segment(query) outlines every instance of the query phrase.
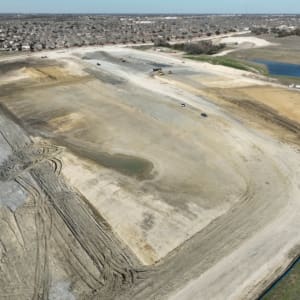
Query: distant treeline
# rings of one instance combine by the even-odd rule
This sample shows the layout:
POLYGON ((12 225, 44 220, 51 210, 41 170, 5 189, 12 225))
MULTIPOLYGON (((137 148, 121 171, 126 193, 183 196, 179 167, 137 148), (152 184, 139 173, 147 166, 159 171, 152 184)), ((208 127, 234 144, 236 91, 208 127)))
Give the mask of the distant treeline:
POLYGON ((279 28, 273 27, 274 28, 260 27, 256 27, 251 29, 252 33, 256 34, 257 35, 272 33, 276 35, 277 37, 296 36, 300 36, 300 28, 292 29, 279 28))
POLYGON ((173 49, 178 51, 182 51, 190 55, 202 55, 200 54, 212 55, 217 53, 221 50, 225 48, 226 44, 214 44, 210 41, 191 42, 183 43, 171 44, 165 40, 163 39, 159 39, 154 42, 155 47, 165 47, 173 49))
POLYGON ((300 28, 298 28, 294 30, 290 31, 284 30, 277 30, 276 28, 272 30, 271 31, 271 32, 276 34, 277 36, 277 37, 294 36, 300 36, 300 28))

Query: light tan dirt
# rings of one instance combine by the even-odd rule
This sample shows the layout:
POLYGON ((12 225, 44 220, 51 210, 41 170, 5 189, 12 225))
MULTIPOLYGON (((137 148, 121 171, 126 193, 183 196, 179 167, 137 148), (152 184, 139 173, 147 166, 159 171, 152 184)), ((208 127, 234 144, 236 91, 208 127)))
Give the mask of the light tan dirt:
POLYGON ((72 52, 50 54, 58 62, 49 66, 34 66, 30 80, 19 79, 3 85, 0 96, 3 107, 0 114, 1 176, 1 220, 11 228, 11 234, 6 236, 3 224, 1 238, 4 250, 17 248, 16 252, 6 251, 7 261, 1 262, 6 273, 3 283, 11 282, 10 288, 2 291, 7 298, 14 288, 18 300, 23 290, 28 297, 40 295, 45 299, 62 286, 79 299, 236 299, 253 299, 291 258, 290 253, 300 242, 298 233, 300 209, 300 154, 296 145, 287 144, 272 126, 279 126, 282 134, 298 135, 298 94, 266 83, 248 73, 222 67, 182 60, 162 54, 115 47, 106 47, 97 53, 88 53, 87 49, 79 50, 73 57, 72 52), (155 64, 164 64, 165 76, 157 76, 151 72, 155 64), (13 259, 17 256, 22 263, 15 269, 13 259), (22 192, 18 198, 14 195, 16 186, 22 192), (27 278, 21 285, 19 278, 27 278), (30 248, 23 247, 27 240, 30 248))
POLYGON ((225 91, 224 95, 230 95, 234 97, 239 97, 243 100, 247 99, 261 103, 275 110, 278 114, 286 117, 298 123, 300 119, 300 92, 294 90, 286 89, 264 86, 260 87, 254 86, 256 87, 251 87, 231 90, 225 91))

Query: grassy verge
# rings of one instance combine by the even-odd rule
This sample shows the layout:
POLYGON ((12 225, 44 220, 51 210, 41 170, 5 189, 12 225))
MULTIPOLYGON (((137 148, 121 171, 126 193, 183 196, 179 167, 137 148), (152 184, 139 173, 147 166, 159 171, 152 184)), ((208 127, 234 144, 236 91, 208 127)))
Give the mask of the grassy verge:
POLYGON ((280 83, 286 85, 295 84, 300 85, 300 79, 299 77, 295 77, 281 76, 271 76, 277 79, 280 83))
POLYGON ((286 277, 275 286, 268 294, 261 298, 261 300, 299 300, 300 294, 300 263, 299 263, 295 265, 295 266, 286 277))
POLYGON ((261 65, 253 63, 248 62, 241 60, 230 58, 226 56, 222 56, 218 57, 216 56, 200 55, 196 56, 186 55, 185 58, 186 58, 203 62, 207 62, 216 65, 220 65, 237 69, 251 72, 258 73, 264 75, 268 75, 268 73, 267 68, 261 65))

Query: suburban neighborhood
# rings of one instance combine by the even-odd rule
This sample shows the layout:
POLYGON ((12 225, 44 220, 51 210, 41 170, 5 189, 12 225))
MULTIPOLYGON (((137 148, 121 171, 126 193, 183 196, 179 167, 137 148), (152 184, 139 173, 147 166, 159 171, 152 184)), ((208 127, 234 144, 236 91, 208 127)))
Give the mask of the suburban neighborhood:
POLYGON ((163 39, 167 41, 174 40, 189 40, 195 38, 248 30, 252 28, 254 32, 259 33, 274 30, 274 28, 289 29, 298 27, 300 23, 300 17, 296 16, 232 15, 174 15, 170 16, 166 15, 26 15, 6 14, 0 16, 0 50, 5 51, 36 51, 85 46, 89 45, 151 43, 158 39, 163 39))

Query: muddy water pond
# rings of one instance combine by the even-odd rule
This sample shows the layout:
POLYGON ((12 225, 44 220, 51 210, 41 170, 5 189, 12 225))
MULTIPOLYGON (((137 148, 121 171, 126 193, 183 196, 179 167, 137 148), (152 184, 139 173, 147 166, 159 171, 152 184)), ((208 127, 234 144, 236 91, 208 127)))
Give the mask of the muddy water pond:
POLYGON ((91 155, 90 154, 90 158, 94 161, 107 168, 109 168, 128 176, 134 177, 141 180, 150 179, 152 178, 151 172, 153 168, 153 164, 149 161, 138 157, 121 154, 111 154, 104 152, 99 152, 91 155))
POLYGON ((102 166, 106 168, 114 170, 124 175, 128 176, 133 177, 139 180, 143 180, 152 179, 153 177, 152 171, 154 167, 153 163, 150 161, 140 157, 123 154, 113 154, 106 152, 100 150, 95 147, 87 146, 71 141, 63 140, 62 138, 54 139, 58 144, 68 148, 72 152, 80 157, 89 159, 102 166))

